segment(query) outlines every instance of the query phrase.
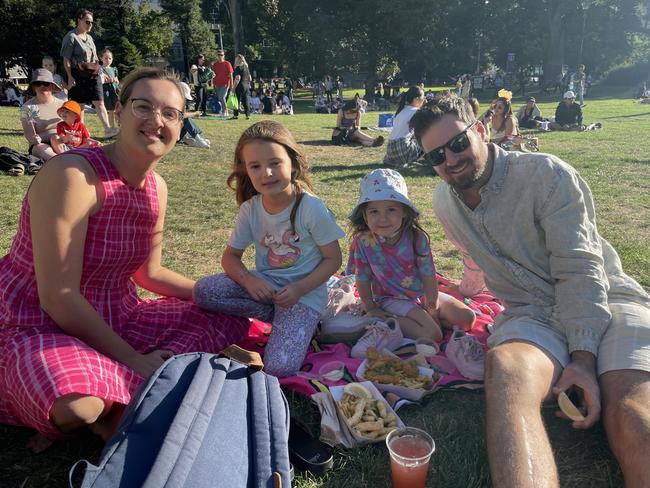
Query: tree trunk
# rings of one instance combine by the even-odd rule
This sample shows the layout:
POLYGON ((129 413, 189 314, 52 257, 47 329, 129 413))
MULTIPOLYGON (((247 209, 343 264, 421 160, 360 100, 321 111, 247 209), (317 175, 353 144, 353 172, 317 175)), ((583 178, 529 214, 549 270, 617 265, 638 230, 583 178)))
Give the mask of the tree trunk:
POLYGON ((231 18, 233 33, 233 46, 235 54, 241 54, 245 55, 245 46, 244 41, 242 20, 241 11, 239 0, 228 0, 231 18))
POLYGON ((553 83, 557 77, 562 71, 562 67, 564 63, 564 50, 565 38, 563 26, 564 20, 564 7, 563 2, 566 0, 555 0, 548 3, 548 8, 547 15, 549 31, 549 41, 546 62, 544 68, 544 78, 546 84, 553 83))
POLYGON ((374 93, 374 89, 377 84, 377 61, 378 63, 376 45, 375 47, 372 43, 369 47, 368 53, 367 75, 365 85, 365 98, 368 100, 372 100, 374 93))

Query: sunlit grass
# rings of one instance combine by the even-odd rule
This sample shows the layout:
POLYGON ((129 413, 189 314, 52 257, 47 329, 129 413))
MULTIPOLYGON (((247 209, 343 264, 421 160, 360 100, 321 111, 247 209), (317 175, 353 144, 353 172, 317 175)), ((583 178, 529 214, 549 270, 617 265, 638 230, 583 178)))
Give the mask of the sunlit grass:
MULTIPOLYGON (((650 136, 650 106, 639 105, 628 99, 589 100, 585 111, 585 122, 602 121, 604 130, 584 133, 538 133, 541 150, 559 156, 578 169, 593 190, 600 232, 617 248, 627 272, 650 289, 650 136)), ((238 135, 251 123, 263 117, 256 114, 251 121, 200 120, 199 124, 212 142, 212 150, 206 150, 177 146, 158 168, 170 187, 164 256, 165 265, 194 277, 220 271, 219 262, 237 211, 234 195, 225 185, 238 135)), ((488 486, 489 479, 484 439, 484 397, 482 392, 438 392, 425 400, 421 406, 406 407, 399 412, 406 423, 428 429, 438 444, 430 473, 431 485, 462 488, 488 486)), ((298 102, 296 116, 274 116, 289 128, 306 149, 312 169, 316 192, 334 212, 340 225, 346 228, 346 216, 356 201, 360 177, 381 164, 385 148, 337 147, 328 143, 336 116, 315 114, 309 106, 311 96, 307 93, 305 101, 298 102)), ((0 478, 3 486, 39 487, 65 485, 67 467, 80 457, 97 457, 99 443, 90 441, 90 436, 64 443, 37 457, 23 448, 29 433, 24 429, 0 427, 3 442, 0 448, 0 478)), ((563 487, 598 487, 623 486, 620 473, 607 448, 605 436, 600 426, 585 432, 575 430, 546 410, 544 417, 552 436, 563 487)), ((317 480, 301 477, 295 482, 297 487, 382 487, 388 484, 388 460, 385 448, 380 444, 351 451, 336 451, 335 470, 317 480)), ((403 171, 411 196, 422 213, 422 221, 432 238, 438 271, 459 278, 461 270, 458 254, 445 239, 431 209, 431 193, 438 180, 427 167, 403 171)), ((0 176, 0 252, 7 252, 16 228, 20 203, 30 181, 29 177, 0 176)), ((26 151, 27 143, 21 134, 17 108, 0 108, 0 144, 26 151)), ((317 413, 308 400, 289 394, 292 410, 317 430, 317 413)), ((540 104, 545 116, 552 115, 557 102, 546 98, 540 104)), ((86 118, 92 134, 102 134, 96 115, 86 118)), ((377 112, 365 114, 361 124, 371 126, 377 125, 377 112)), ((347 240, 341 245, 347 257, 347 240)))

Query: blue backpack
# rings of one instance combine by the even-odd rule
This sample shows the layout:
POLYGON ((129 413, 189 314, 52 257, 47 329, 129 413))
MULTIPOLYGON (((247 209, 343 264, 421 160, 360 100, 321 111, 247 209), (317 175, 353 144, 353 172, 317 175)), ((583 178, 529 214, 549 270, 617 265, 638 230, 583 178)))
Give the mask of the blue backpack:
POLYGON ((98 467, 81 460, 70 471, 70 487, 75 469, 81 462, 87 465, 81 488, 171 488, 182 487, 201 488, 226 487, 285 488, 290 486, 288 443, 289 419, 288 405, 276 378, 261 372, 262 363, 259 356, 232 345, 220 355, 201 353, 184 354, 170 358, 152 376, 138 395, 133 398, 116 433, 105 446, 98 467))

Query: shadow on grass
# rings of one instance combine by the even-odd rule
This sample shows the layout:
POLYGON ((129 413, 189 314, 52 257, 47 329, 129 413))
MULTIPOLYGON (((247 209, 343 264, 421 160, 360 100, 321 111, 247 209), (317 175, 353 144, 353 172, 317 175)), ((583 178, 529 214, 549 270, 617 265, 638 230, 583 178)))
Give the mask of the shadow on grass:
POLYGON ((81 432, 68 440, 58 441, 50 448, 39 454, 35 454, 25 447, 28 439, 35 433, 30 429, 0 425, 0 436, 3 440, 0 451, 0 486, 8 488, 18 488, 63 487, 68 486, 68 472, 74 463, 80 459, 87 459, 95 464, 98 460, 103 444, 100 438, 87 431, 81 432))
POLYGON ((646 165, 650 165, 650 160, 648 159, 644 160, 640 159, 636 159, 626 158, 621 160, 621 162, 626 163, 635 164, 646 165))
POLYGON ((23 135, 23 131, 19 130, 0 128, 0 135, 15 136, 21 136, 23 135))
POLYGON ((327 139, 316 139, 318 140, 314 140, 300 141, 300 144, 308 146, 332 146, 332 144, 331 140, 327 139))
POLYGON ((650 111, 646 111, 648 112, 632 114, 624 115, 617 115, 606 117, 601 117, 601 119, 605 120, 616 119, 620 119, 637 117, 650 116, 650 111))

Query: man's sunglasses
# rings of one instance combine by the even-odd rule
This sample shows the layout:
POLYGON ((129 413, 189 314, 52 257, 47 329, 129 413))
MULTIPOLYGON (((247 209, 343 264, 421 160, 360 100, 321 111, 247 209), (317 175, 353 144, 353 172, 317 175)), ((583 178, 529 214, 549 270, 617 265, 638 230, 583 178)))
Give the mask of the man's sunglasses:
POLYGON ((455 136, 446 143, 445 144, 434 149, 425 154, 425 160, 429 162, 434 167, 444 163, 446 158, 445 153, 445 149, 447 148, 454 153, 460 153, 466 150, 471 144, 467 133, 476 123, 476 121, 465 128, 462 132, 455 136))

